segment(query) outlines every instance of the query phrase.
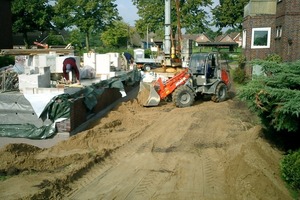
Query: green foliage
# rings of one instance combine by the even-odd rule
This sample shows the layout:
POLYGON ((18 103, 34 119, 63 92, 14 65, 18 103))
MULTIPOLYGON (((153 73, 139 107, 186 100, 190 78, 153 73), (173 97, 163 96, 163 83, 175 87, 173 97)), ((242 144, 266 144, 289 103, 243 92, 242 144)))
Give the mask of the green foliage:
POLYGON ((12 56, 0 56, 0 68, 3 67, 7 66, 12 65, 15 63, 14 57, 12 56))
POLYGON ((224 52, 220 54, 222 60, 229 60, 229 54, 225 52, 224 52))
POLYGON ((265 60, 273 62, 280 63, 282 62, 282 58, 277 54, 271 54, 267 55, 267 56, 265 60))
POLYGON ((105 30, 109 26, 116 20, 119 20, 120 18, 118 15, 117 6, 114 2, 116 0, 91 0, 87 1, 75 0, 58 0, 56 5, 54 6, 56 14, 54 18, 55 25, 56 23, 57 28, 74 28, 74 27, 78 28, 81 32, 85 34, 86 43, 86 47, 89 52, 90 49, 90 38, 91 34, 97 32, 105 30))
POLYGON ((236 28, 231 28, 227 29, 225 33, 228 34, 236 32, 240 32, 241 34, 242 31, 240 27, 234 27, 236 28))
POLYGON ((52 21, 53 11, 52 6, 48 5, 48 0, 13 0, 12 3, 12 9, 11 7, 12 12, 13 32, 16 33, 22 33, 23 35, 24 41, 26 48, 29 48, 29 46, 27 34, 29 32, 50 30, 52 28, 51 19, 52 21))
POLYGON ((242 87, 238 95, 238 97, 247 102, 252 110, 254 110, 261 119, 262 123, 269 129, 274 129, 277 131, 299 132, 300 124, 300 61, 292 63, 280 63, 258 60, 251 64, 258 64, 262 66, 263 70, 269 76, 263 76, 255 78, 246 85, 242 87))
POLYGON ((49 44, 49 46, 54 45, 66 45, 66 43, 62 35, 58 35, 51 32, 48 36, 47 39, 47 44, 49 44))
MULTIPOLYGON (((210 28, 207 28, 205 32, 205 33, 209 38, 213 39, 220 35, 222 35, 222 32, 217 30, 218 31, 214 31, 210 28)), ((196 32, 197 35, 199 32, 196 32)))
MULTIPOLYGON (((147 26, 149 32, 153 32, 163 37, 164 33, 165 14, 164 10, 165 8, 164 1, 160 0, 132 0, 133 4, 137 6, 140 19, 137 20, 135 25, 139 34, 144 37, 147 31, 147 26)), ((180 14, 180 20, 181 28, 185 29, 187 33, 196 33, 205 32, 207 29, 209 24, 208 19, 208 14, 205 8, 213 4, 211 0, 194 0, 191 2, 188 0, 179 0, 180 14)), ((174 0, 171 3, 171 26, 173 34, 175 35, 177 28, 178 21, 177 18, 176 5, 174 0)))
POLYGON ((81 51, 84 47, 83 40, 84 42, 84 34, 80 32, 81 31, 77 29, 73 29, 70 33, 68 39, 67 38, 67 43, 71 43, 72 45, 73 47, 74 45, 75 50, 81 51))
POLYGON ((121 47, 125 47, 128 45, 129 39, 130 29, 129 25, 121 21, 116 21, 113 25, 104 32, 101 35, 101 40, 102 40, 104 45, 108 47, 117 47, 117 48, 121 47))
POLYGON ((244 69, 240 67, 237 67, 237 68, 233 70, 232 77, 233 75, 233 81, 236 83, 240 84, 244 84, 246 80, 246 73, 244 69))
POLYGON ((214 22, 214 25, 220 28, 221 29, 225 27, 229 27, 241 29, 242 27, 244 10, 244 6, 250 1, 248 0, 220 0, 220 5, 219 5, 212 9, 213 18, 214 22))
POLYGON ((285 155, 281 162, 280 169, 281 167, 281 173, 283 178, 288 184, 292 189, 300 191, 300 150, 293 152, 291 152, 287 155, 285 155))
POLYGON ((244 69, 246 62, 246 57, 242 54, 240 54, 237 61, 238 61, 238 66, 243 69, 244 69))
POLYGON ((238 63, 238 67, 234 69, 232 74, 233 76, 233 81, 236 83, 241 84, 245 84, 247 80, 248 77, 247 77, 245 69, 246 58, 245 57, 243 54, 239 54, 236 59, 237 63, 238 63))

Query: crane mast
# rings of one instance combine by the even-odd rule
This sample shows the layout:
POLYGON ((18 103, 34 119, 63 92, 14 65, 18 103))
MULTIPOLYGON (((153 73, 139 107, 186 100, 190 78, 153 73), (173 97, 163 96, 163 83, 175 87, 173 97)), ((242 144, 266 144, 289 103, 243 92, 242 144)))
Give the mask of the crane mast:
POLYGON ((165 29, 164 46, 164 50, 166 61, 165 59, 166 64, 165 62, 166 65, 171 65, 171 59, 170 61, 171 55, 171 21, 171 0, 165 0, 165 29))

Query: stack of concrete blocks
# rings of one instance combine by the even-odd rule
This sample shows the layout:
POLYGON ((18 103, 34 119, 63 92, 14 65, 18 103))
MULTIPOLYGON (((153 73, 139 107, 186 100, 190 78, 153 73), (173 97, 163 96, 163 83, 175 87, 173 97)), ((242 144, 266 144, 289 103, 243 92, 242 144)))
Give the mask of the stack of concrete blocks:
MULTIPOLYGON (((59 88, 51 88, 51 73, 62 73, 62 68, 64 59, 70 56, 60 56, 54 52, 50 52, 49 54, 39 54, 32 56, 27 56, 23 57, 23 62, 22 62, 24 69, 24 74, 19 74, 19 90, 23 93, 35 94, 42 93, 61 93, 63 89, 59 88)), ((79 57, 71 56, 76 58, 77 66, 80 66, 80 61, 79 57)))
POLYGON ((35 69, 35 73, 33 74, 22 74, 18 75, 19 81, 19 89, 22 93, 23 92, 27 91, 26 88, 50 88, 50 67, 36 67, 35 69))
POLYGON ((36 57, 35 62, 35 66, 43 67, 48 66, 50 67, 50 72, 53 73, 51 72, 55 71, 56 67, 56 59, 58 56, 58 55, 54 53, 50 53, 48 54, 40 54, 36 56, 34 57, 36 57))
POLYGON ((104 54, 90 53, 84 53, 84 57, 83 55, 84 61, 84 66, 90 66, 94 68, 96 72, 96 76, 101 78, 101 80, 105 80, 107 79, 115 76, 115 72, 116 70, 120 70, 121 63, 121 59, 119 53, 108 53, 104 54))

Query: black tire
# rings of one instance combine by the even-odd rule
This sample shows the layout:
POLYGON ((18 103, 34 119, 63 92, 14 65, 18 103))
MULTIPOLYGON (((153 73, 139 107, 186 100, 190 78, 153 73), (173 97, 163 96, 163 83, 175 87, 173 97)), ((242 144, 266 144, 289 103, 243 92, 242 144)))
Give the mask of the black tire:
POLYGON ((227 96, 227 85, 226 87, 225 83, 221 82, 217 85, 215 93, 212 97, 211 100, 215 102, 221 102, 226 100, 227 96))
POLYGON ((172 95, 172 99, 174 103, 177 107, 182 107, 180 108, 192 106, 194 102, 195 98, 195 95, 191 88, 187 87, 189 86, 181 85, 183 86, 180 86, 174 91, 172 95))
POLYGON ((144 64, 143 69, 145 71, 150 71, 152 68, 150 64, 144 64))

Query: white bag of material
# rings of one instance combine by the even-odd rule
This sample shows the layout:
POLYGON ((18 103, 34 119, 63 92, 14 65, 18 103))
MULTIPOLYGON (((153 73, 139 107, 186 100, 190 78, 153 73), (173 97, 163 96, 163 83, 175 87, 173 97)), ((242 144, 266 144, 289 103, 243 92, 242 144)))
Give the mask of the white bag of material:
POLYGON ((90 79, 95 78, 96 74, 96 72, 94 68, 90 66, 84 66, 84 67, 80 69, 80 78, 83 79, 90 79))

